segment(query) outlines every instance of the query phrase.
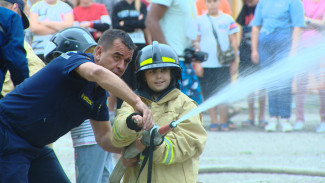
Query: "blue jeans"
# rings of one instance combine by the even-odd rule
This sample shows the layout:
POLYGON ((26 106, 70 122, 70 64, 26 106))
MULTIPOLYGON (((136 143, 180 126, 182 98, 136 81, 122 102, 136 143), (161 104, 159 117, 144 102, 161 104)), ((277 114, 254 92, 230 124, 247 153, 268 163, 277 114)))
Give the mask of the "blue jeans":
MULTIPOLYGON (((264 33, 260 33, 259 37, 259 41, 258 50, 260 58, 259 58, 262 69, 265 68, 270 67, 271 65, 280 61, 287 61, 283 59, 289 56, 291 45, 292 39, 291 41, 292 33, 290 30, 279 30, 269 34, 264 33)), ((288 78, 282 78, 284 79, 271 83, 277 83, 270 86, 266 86, 268 93, 269 116, 273 117, 290 118, 291 114, 291 107, 292 97, 291 92, 292 88, 291 83, 292 85, 292 77, 289 76, 288 78)), ((292 74, 291 72, 287 74, 292 74)))
POLYGON ((39 183, 43 182, 52 183, 70 183, 70 181, 66 175, 59 162, 53 150, 47 146, 43 147, 36 147, 32 145, 23 139, 19 136, 9 127, 0 122, 0 183, 39 183))
POLYGON ((83 146, 75 147, 75 158, 76 178, 76 182, 79 183, 107 183, 110 175, 114 168, 113 163, 112 154, 105 151, 99 146, 99 145, 96 144, 92 145, 87 145, 83 146))

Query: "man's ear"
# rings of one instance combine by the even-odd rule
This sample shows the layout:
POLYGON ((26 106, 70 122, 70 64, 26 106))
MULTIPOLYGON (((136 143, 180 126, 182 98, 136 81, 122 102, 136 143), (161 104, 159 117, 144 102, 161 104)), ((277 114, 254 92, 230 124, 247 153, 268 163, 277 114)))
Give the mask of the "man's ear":
POLYGON ((11 10, 15 12, 21 16, 21 13, 19 7, 17 3, 14 3, 11 8, 11 10))
POLYGON ((95 48, 94 55, 95 61, 98 60, 99 62, 102 53, 103 47, 99 45, 95 48))

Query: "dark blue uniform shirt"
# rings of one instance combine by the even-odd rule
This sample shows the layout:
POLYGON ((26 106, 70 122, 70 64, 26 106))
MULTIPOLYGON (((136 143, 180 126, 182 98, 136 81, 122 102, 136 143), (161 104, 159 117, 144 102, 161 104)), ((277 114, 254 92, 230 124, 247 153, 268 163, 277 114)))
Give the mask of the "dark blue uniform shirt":
POLYGON ((45 67, 19 85, 2 99, 0 101, 0 121, 9 126, 19 135, 35 146, 42 146, 54 142, 60 137, 68 132, 73 128, 80 125, 85 119, 92 119, 100 121, 105 121, 109 120, 108 115, 108 108, 106 104, 106 100, 108 96, 108 92, 101 88, 94 82, 90 82, 80 77, 74 70, 83 63, 90 62, 94 62, 92 54, 77 53, 69 52, 55 59, 45 67))
POLYGON ((29 72, 28 65, 26 57, 26 52, 24 48, 24 31, 23 26, 22 19, 19 15, 12 11, 6 8, 0 7, 0 92, 1 92, 3 84, 7 70, 11 71, 10 72, 12 80, 15 86, 19 84, 29 77, 29 72))

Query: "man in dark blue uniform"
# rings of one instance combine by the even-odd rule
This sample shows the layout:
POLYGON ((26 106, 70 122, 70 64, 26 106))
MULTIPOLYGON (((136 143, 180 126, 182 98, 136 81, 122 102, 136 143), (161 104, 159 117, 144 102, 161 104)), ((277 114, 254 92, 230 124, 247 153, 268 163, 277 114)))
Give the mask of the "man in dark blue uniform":
MULTIPOLYGON (((130 104, 139 112, 143 114, 144 120, 143 129, 150 129, 153 125, 151 112, 148 108, 132 90, 120 79, 132 57, 135 46, 127 33, 119 30, 109 30, 103 33, 93 54, 70 52, 63 54, 52 61, 45 67, 19 85, 10 93, 0 100, 0 183, 18 183, 27 182, 31 183, 50 182, 61 183, 70 182, 65 174, 52 149, 45 146, 53 142, 87 119, 90 120, 97 142, 104 150, 112 152, 121 152, 121 149, 112 146, 110 140, 111 127, 109 123, 108 111, 106 101, 108 95, 107 90, 130 104)), ((68 46, 72 43, 67 40, 61 45, 68 46)), ((78 44, 71 44, 78 47, 78 44)))
POLYGON ((1 92, 5 76, 8 70, 10 71, 12 82, 13 80, 14 86, 19 84, 29 77, 29 72, 25 49, 24 48, 24 29, 29 27, 29 22, 26 16, 23 12, 24 4, 22 0, 2 0, 0 3, 0 92, 1 92))

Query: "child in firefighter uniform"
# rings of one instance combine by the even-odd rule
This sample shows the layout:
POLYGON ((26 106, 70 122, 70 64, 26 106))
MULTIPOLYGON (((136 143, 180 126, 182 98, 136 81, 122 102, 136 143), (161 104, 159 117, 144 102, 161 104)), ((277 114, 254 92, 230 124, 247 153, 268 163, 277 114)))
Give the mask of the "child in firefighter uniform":
MULTIPOLYGON (((178 57, 173 49, 167 45, 154 41, 152 45, 148 45, 141 50, 136 61, 136 72, 135 76, 138 82, 138 87, 135 93, 139 95, 143 102, 152 110, 154 122, 160 127, 177 120, 198 106, 195 102, 179 90, 179 83, 181 80, 181 68, 179 65, 178 57)), ((202 118, 199 114, 193 116, 178 124, 178 126, 166 134, 160 145, 156 146, 153 152, 152 165, 150 171, 146 164, 140 175, 139 173, 142 160, 141 155, 139 165, 127 168, 124 178, 124 183, 147 182, 147 177, 148 171, 152 172, 152 183, 180 182, 183 183, 195 183, 198 175, 199 157, 203 151, 206 141, 207 135, 202 123, 202 118)), ((113 131, 111 135, 111 140, 113 145, 119 147, 123 147, 129 145, 141 136, 141 127, 133 128, 130 121, 137 119, 138 125, 141 124, 141 116, 130 106, 125 101, 117 112, 117 116, 114 122, 113 131)))

